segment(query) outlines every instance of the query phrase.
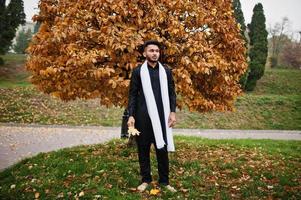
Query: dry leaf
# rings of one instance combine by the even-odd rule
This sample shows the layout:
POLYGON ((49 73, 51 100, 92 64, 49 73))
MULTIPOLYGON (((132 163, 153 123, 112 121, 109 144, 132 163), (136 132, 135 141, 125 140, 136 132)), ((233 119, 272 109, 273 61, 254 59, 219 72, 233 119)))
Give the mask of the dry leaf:
POLYGON ((140 133, 136 128, 132 127, 128 127, 128 130, 129 136, 135 136, 140 134, 140 133))
POLYGON ((38 192, 35 193, 35 197, 37 200, 40 196, 40 193, 38 192))
POLYGON ((160 192, 160 190, 158 189, 151 189, 150 194, 151 195, 155 195, 155 196, 159 194, 160 192))
POLYGON ((79 197, 81 197, 85 195, 84 192, 85 191, 81 191, 79 194, 79 197))

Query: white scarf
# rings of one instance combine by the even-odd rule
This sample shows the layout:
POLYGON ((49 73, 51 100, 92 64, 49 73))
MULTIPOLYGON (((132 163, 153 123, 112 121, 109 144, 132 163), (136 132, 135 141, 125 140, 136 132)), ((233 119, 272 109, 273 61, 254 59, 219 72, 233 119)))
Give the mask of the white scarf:
MULTIPOLYGON (((158 149, 164 148, 165 143, 163 137, 162 127, 161 124, 157 107, 154 95, 152 88, 149 72, 147 65, 147 60, 142 65, 140 73, 142 85, 143 90, 145 97, 148 113, 150 117, 154 133, 156 144, 158 149)), ((175 151, 174 143, 173 138, 172 132, 172 128, 168 126, 168 120, 170 112, 170 106, 167 76, 166 72, 164 68, 159 61, 159 74, 161 93, 164 111, 165 125, 166 129, 167 145, 167 151, 175 151)))

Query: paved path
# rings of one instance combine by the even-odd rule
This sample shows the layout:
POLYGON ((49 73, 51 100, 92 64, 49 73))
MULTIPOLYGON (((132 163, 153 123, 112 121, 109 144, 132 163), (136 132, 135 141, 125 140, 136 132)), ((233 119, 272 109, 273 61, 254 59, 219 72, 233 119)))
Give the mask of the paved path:
MULTIPOLYGON (((9 166, 26 157, 35 155, 41 152, 46 152, 68 147, 80 145, 103 143, 115 138, 120 138, 120 127, 110 127, 88 126, 72 126, 42 125, 32 125, 10 124, 0 124, 0 170, 1 170, 9 166)), ((265 139, 292 140, 301 140, 301 131, 289 131, 253 130, 212 130, 184 129, 174 129, 175 135, 182 135, 197 136, 214 139, 231 139, 235 138, 238 139, 242 138, 265 139)))

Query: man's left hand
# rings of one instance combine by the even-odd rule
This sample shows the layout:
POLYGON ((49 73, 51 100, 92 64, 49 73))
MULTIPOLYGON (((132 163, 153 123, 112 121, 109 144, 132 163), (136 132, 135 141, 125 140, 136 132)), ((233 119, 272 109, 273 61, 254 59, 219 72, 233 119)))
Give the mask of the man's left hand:
POLYGON ((175 125, 176 121, 176 116, 175 112, 171 112, 169 116, 168 122, 168 126, 171 127, 173 127, 175 125))

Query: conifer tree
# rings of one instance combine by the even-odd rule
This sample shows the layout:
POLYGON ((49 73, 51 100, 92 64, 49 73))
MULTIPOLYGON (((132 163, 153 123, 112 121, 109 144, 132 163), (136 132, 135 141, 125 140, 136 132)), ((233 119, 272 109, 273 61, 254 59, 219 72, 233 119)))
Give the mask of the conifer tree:
MULTIPOLYGON (((248 41, 245 35, 246 33, 246 28, 245 21, 243 13, 241 6, 240 0, 233 0, 233 5, 234 13, 236 20, 240 27, 241 33, 241 35, 245 42, 245 46, 247 47, 248 45, 248 41)), ((242 88, 245 89, 245 86, 246 84, 249 71, 249 68, 241 77, 239 82, 242 88)), ((246 52, 246 57, 248 56, 246 52)))
POLYGON ((4 0, 0 0, 0 45, 0 55, 4 55, 9 49, 12 43, 12 41, 16 34, 17 29, 20 24, 25 24, 25 20, 24 5, 23 0, 11 0, 9 4, 6 7, 6 1, 4 0))
POLYGON ((246 40, 245 35, 246 28, 245 21, 245 20, 241 6, 240 0, 233 0, 233 6, 235 18, 237 22, 238 23, 240 24, 240 28, 242 37, 246 40))
POLYGON ((2 59, 1 55, 5 54, 4 45, 3 34, 5 26, 4 21, 5 23, 5 0, 0 0, 0 45, 1 43, 0 48, 0 65, 3 65, 4 64, 4 60, 2 59))
POLYGON ((265 67, 268 51, 268 38, 267 40, 268 33, 266 29, 266 21, 262 4, 258 3, 259 4, 256 4, 253 10, 253 14, 251 22, 248 26, 250 39, 250 46, 251 46, 249 54, 250 58, 249 68, 250 70, 247 81, 246 86, 246 90, 250 91, 254 90, 254 89, 256 85, 256 81, 260 79, 264 74, 265 67))

